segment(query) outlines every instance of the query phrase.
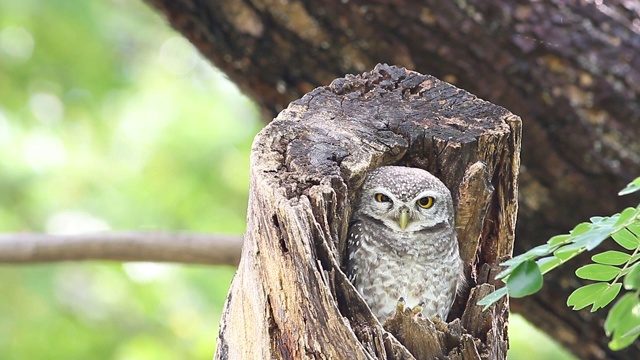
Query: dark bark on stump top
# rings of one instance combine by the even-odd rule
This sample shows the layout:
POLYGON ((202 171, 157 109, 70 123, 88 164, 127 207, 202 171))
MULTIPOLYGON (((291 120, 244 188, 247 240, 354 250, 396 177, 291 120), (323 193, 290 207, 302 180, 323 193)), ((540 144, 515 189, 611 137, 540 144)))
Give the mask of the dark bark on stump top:
POLYGON ((440 178, 451 190, 458 208, 456 224, 470 287, 457 300, 451 315, 455 319, 448 325, 441 323, 436 331, 419 330, 432 327, 427 320, 415 322, 410 315, 399 314, 386 325, 414 354, 428 354, 455 359, 502 358, 506 357, 507 339, 505 324, 508 308, 505 300, 483 314, 474 302, 493 287, 492 270, 501 259, 511 254, 514 236, 520 139, 520 119, 506 110, 429 76, 380 64, 370 73, 337 79, 329 86, 317 88, 290 105, 255 138, 251 160, 251 183, 248 222, 242 259, 224 310, 216 358, 352 358, 409 359, 414 358, 377 321, 341 271, 342 257, 352 203, 367 171, 382 165, 397 164, 424 168, 440 178))

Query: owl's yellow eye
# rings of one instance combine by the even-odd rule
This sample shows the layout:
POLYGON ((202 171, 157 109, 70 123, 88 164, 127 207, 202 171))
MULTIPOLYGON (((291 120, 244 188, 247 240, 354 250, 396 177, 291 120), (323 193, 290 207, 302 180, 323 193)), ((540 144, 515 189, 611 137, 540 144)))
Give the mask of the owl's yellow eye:
POLYGON ((389 197, 381 193, 376 193, 374 196, 375 200, 378 202, 390 202, 391 200, 389 197))
POLYGON ((416 202, 418 206, 422 208, 427 209, 433 206, 434 202, 434 197, 430 196, 426 196, 426 197, 421 198, 416 202))

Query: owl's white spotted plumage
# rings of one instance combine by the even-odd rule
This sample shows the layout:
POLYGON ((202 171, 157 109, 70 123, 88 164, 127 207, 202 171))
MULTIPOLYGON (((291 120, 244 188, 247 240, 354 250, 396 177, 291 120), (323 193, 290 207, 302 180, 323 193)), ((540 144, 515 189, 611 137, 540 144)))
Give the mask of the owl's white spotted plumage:
POLYGON ((454 225, 454 210, 450 192, 442 182, 430 173, 422 169, 396 166, 384 166, 373 170, 367 176, 355 204, 347 241, 346 269, 347 275, 379 320, 383 322, 395 312, 399 298, 403 298, 409 307, 422 306, 424 316, 430 318, 438 316, 445 321, 449 312, 457 290, 463 283, 463 272, 454 225))

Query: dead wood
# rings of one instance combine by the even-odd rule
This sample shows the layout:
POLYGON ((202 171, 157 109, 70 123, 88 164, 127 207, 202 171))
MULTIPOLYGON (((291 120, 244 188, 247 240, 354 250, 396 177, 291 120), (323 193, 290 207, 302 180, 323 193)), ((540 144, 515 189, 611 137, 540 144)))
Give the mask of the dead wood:
POLYGON ((494 287, 490 272, 502 258, 511 255, 514 238, 520 142, 520 119, 506 110, 429 76, 386 65, 378 65, 372 72, 336 79, 329 86, 317 88, 291 104, 255 138, 252 153, 248 224, 241 262, 231 287, 223 315, 216 359, 257 358, 300 359, 304 358, 403 359, 420 358, 435 356, 456 359, 505 358, 507 346, 506 321, 508 305, 504 300, 483 314, 474 302, 494 287), (399 314, 383 328, 345 277, 341 269, 345 238, 353 200, 368 170, 388 163, 424 168, 436 175, 451 189, 459 209, 457 226, 467 268, 469 290, 461 295, 451 313, 452 323, 415 322, 408 314, 399 314))

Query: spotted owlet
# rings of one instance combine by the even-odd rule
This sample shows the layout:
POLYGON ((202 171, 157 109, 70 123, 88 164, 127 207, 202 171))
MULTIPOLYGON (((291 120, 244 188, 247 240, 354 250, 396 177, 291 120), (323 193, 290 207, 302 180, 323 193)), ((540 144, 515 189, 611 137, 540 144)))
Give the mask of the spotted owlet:
POLYGON ((450 192, 440 180, 425 170, 398 166, 384 166, 371 171, 366 178, 356 202, 350 225, 347 243, 346 269, 347 275, 379 320, 383 322, 395 312, 399 299, 403 298, 407 306, 416 309, 422 308, 422 313, 428 318, 439 317, 446 320, 457 290, 463 283, 463 272, 454 225, 454 210, 450 192))

